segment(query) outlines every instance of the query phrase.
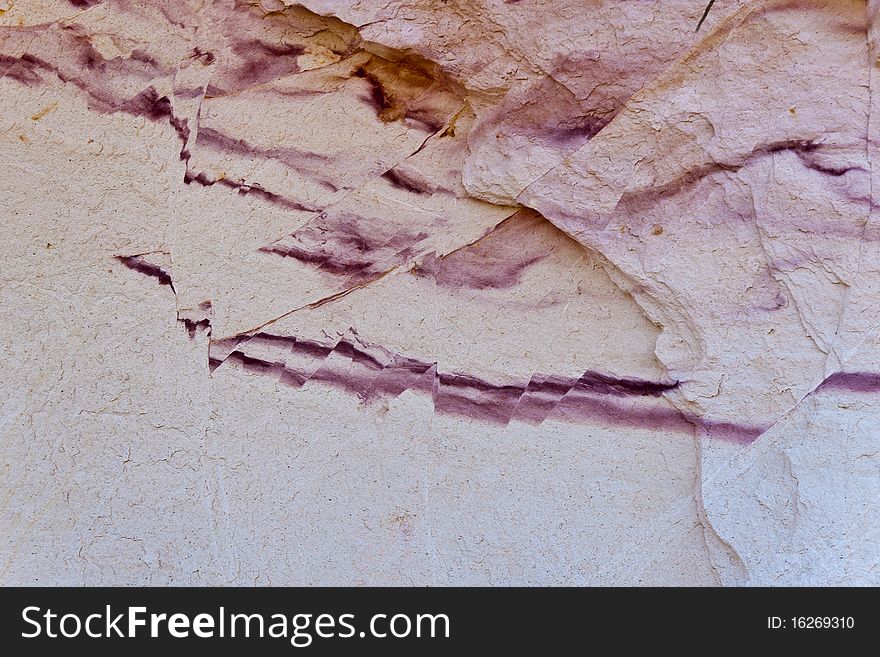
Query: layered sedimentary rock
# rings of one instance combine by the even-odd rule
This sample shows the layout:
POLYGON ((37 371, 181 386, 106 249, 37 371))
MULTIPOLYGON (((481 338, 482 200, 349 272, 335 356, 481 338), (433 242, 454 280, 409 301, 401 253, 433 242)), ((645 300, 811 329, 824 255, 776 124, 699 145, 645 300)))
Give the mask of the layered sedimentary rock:
POLYGON ((874 4, 853 0, 718 2, 657 3, 471 0, 467 2, 25 2, 1 8, 0 61, 7 239, 2 252, 4 370, 2 583, 385 584, 877 584, 880 411, 880 266, 875 199, 877 28, 874 4))

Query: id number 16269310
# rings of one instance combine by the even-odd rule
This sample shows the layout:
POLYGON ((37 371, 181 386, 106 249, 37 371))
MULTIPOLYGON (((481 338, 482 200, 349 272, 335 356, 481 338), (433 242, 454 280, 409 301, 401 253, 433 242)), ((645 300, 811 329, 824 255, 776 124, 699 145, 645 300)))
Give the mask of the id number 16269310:
POLYGON ((771 616, 767 618, 767 625, 768 629, 853 629, 855 624, 853 616, 796 616, 785 618, 775 616, 771 616))

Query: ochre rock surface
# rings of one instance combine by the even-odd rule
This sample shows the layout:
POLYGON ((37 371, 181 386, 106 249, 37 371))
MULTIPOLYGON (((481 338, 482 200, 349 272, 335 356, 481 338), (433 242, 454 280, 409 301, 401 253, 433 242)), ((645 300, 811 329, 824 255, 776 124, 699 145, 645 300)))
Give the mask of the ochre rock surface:
POLYGON ((6 169, 1 208, 6 235, 0 254, 3 359, 0 584, 176 584, 877 585, 880 581, 880 237, 874 165, 880 146, 878 4, 854 0, 717 0, 703 20, 705 2, 600 0, 322 1, 0 1, 0 144, 6 169))

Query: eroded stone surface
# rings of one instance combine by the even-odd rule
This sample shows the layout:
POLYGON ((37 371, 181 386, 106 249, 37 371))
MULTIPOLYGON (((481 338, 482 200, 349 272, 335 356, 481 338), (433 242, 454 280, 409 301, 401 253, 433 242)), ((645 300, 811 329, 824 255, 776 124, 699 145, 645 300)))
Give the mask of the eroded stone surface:
POLYGON ((0 135, 7 165, 3 257, 3 526, 0 581, 11 584, 877 584, 879 254, 876 226, 876 6, 855 0, 716 2, 699 31, 703 2, 429 2, 19 2, 0 14, 0 135))

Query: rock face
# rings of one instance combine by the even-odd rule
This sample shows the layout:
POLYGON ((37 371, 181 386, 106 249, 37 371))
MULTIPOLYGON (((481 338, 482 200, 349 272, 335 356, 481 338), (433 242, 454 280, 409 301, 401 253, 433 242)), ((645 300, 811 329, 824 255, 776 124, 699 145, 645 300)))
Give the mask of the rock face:
POLYGON ((170 2, 18 0, 0 5, 0 144, 7 170, 2 205, 6 238, 2 253, 2 526, 0 584, 350 584, 880 585, 880 218, 878 214, 878 5, 854 0, 717 0, 701 24, 705 2, 558 1, 170 2))

